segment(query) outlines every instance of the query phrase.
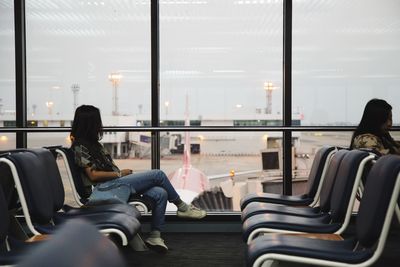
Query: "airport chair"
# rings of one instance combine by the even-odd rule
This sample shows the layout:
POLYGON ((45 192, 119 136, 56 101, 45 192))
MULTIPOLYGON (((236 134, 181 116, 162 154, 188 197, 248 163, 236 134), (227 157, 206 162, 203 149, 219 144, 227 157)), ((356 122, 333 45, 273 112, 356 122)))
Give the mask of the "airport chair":
POLYGON ((61 267, 78 267, 82 266, 89 267, 122 267, 127 265, 118 249, 113 242, 102 235, 97 231, 96 227, 85 221, 80 219, 76 219, 68 222, 59 229, 56 234, 52 235, 50 239, 39 244, 29 251, 21 261, 16 266, 21 267, 54 266, 61 267))
POLYGON ((243 210, 249 203, 254 202, 263 202, 296 206, 315 206, 318 202, 321 188, 329 161, 334 153, 338 150, 333 146, 324 146, 318 150, 318 151, 315 155, 313 163, 310 172, 307 183, 307 188, 306 193, 300 195, 290 196, 278 194, 268 193, 254 193, 246 195, 241 201, 241 210, 243 210))
MULTIPOLYGON (((92 192, 92 187, 86 187, 83 183, 80 172, 81 172, 80 168, 75 164, 74 154, 72 150, 68 148, 60 146, 55 146, 53 147, 46 147, 50 150, 56 155, 60 155, 66 167, 67 176, 69 180, 74 198, 77 204, 80 206, 84 205, 88 200, 89 197, 92 192)), ((152 200, 145 198, 138 194, 135 194, 130 198, 129 203, 137 208, 141 213, 146 214, 150 212, 152 208, 152 200)))
POLYGON ((369 172, 355 225, 356 233, 354 238, 344 239, 338 235, 331 235, 330 240, 324 239, 318 239, 318 234, 311 238, 307 238, 307 235, 268 234, 257 238, 249 243, 246 256, 247 266, 259 267, 260 266, 272 266, 275 261, 282 261, 321 266, 337 266, 341 267, 354 266, 370 266, 377 261, 383 251, 392 220, 400 189, 400 157, 396 155, 386 155, 378 159, 369 172))
MULTIPOLYGON (((71 206, 64 204, 65 198, 65 193, 64 188, 61 177, 56 160, 53 155, 48 149, 42 148, 38 148, 36 149, 27 149, 26 151, 33 153, 38 156, 40 160, 45 166, 46 176, 51 188, 51 190, 54 202, 54 212, 63 211, 62 216, 60 217, 71 216, 75 216, 84 215, 89 213, 104 212, 120 212, 125 213, 138 219, 141 217, 140 212, 133 206, 121 203, 104 203, 103 205, 91 206, 86 206, 82 208, 71 207, 71 206)), ((56 215, 60 213, 56 213, 56 215)))
POLYGON ((341 163, 344 157, 349 151, 349 150, 342 149, 335 153, 329 163, 328 168, 326 172, 325 178, 322 185, 319 204, 315 207, 306 206, 304 207, 293 206, 276 204, 261 202, 252 202, 247 205, 243 210, 241 214, 242 223, 243 222, 250 217, 257 214, 272 213, 293 215, 305 217, 320 217, 329 212, 330 208, 330 200, 333 187, 341 163))
POLYGON ((243 239, 249 243, 256 237, 261 234, 274 232, 275 233, 296 233, 300 232, 307 233, 333 233, 340 234, 347 228, 351 216, 357 192, 365 166, 375 158, 375 155, 364 151, 356 150, 352 150, 347 153, 342 160, 337 175, 332 191, 331 195, 329 212, 325 212, 319 217, 305 217, 292 215, 278 214, 259 214, 249 217, 243 224, 243 239))
MULTIPOLYGON (((54 210, 56 206, 52 189, 47 176, 46 167, 36 154, 28 151, 12 153, 0 159, 0 161, 8 165, 11 170, 21 205, 25 221, 28 229, 33 235, 50 234, 56 231, 59 226, 56 222, 62 222, 66 221, 68 216, 62 217, 65 220, 60 220, 62 214, 54 210)), ((120 238, 124 247, 137 234, 140 228, 140 223, 136 218, 125 213, 115 212, 96 212, 84 215, 85 219, 96 225, 100 232, 109 235, 115 235, 120 238)), ((70 219, 77 217, 71 216, 70 219)))
MULTIPOLYGON (((28 151, 33 153, 39 157, 41 162, 46 166, 48 181, 52 189, 54 204, 54 211, 56 211, 53 220, 56 224, 58 224, 73 217, 87 216, 94 213, 103 213, 114 212, 121 213, 121 212, 138 219, 142 216, 135 205, 129 205, 126 203, 117 202, 106 200, 101 202, 101 205, 88 205, 87 203, 83 206, 79 208, 72 207, 64 204, 65 194, 61 177, 54 153, 50 150, 45 148, 38 148, 36 149, 29 149, 28 151)), ((131 241, 130 244, 135 250, 142 251, 147 249, 138 232, 131 241)))

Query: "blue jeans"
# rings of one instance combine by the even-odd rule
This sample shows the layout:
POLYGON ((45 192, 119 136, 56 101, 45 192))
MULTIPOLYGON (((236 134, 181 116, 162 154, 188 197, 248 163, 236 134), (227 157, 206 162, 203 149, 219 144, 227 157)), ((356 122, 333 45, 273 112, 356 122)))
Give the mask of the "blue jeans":
POLYGON ((96 188, 115 188, 115 186, 124 185, 120 187, 130 187, 130 194, 138 193, 148 197, 153 200, 154 206, 152 212, 152 221, 151 226, 152 230, 156 230, 161 231, 161 227, 164 225, 165 219, 165 213, 167 201, 174 202, 180 198, 178 194, 171 184, 168 178, 162 170, 151 170, 148 171, 130 174, 117 179, 107 181, 96 186, 92 196, 96 196, 96 188))

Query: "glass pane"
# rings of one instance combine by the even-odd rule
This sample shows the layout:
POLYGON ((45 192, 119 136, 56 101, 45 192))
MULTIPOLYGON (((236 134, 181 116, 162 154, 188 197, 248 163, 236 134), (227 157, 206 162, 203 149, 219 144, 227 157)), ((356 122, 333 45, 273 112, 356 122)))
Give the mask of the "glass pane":
MULTIPOLYGON (((293 155, 292 160, 294 160, 293 164, 294 176, 294 181, 297 179, 303 180, 306 183, 314 158, 315 154, 319 149, 325 145, 329 145, 341 147, 349 147, 352 134, 352 132, 293 132, 299 137, 297 141, 293 143, 293 155)), ((300 194, 305 192, 300 188, 296 188, 296 184, 294 182, 293 186, 293 194, 300 194)))
POLYGON ((14 19, 13 0, 0 0, 0 59, 1 57, 0 72, 0 127, 15 127, 15 55, 14 32, 14 19))
MULTIPOLYGON (((341 147, 349 147, 353 132, 298 132, 295 134, 299 137, 298 142, 294 142, 292 159, 293 161, 293 176, 292 191, 293 195, 304 194, 307 189, 307 182, 311 167, 313 163, 316 152, 324 145, 329 145, 341 147)), ((356 201, 353 211, 357 211, 360 203, 356 201)))
POLYGON ((15 149, 16 147, 16 135, 13 133, 0 133, 0 150, 2 151, 6 150, 15 149))
POLYGON ((161 98, 160 109, 162 124, 168 125, 183 124, 186 117, 196 121, 203 126, 215 125, 228 126, 236 126, 235 120, 254 122, 261 121, 274 123, 280 125, 282 117, 282 1, 255 1, 221 0, 200 1, 196 0, 182 1, 168 1, 160 1, 160 88, 161 98))
MULTIPOLYGON (((185 201, 190 202, 209 211, 240 211, 239 205, 241 197, 248 193, 261 192, 282 192, 282 134, 278 132, 240 132, 179 132, 167 133, 163 132, 161 136, 161 169, 166 173, 174 187, 185 201), (190 151, 186 150, 190 145, 190 151)), ((172 205, 168 207, 173 209, 172 205)))
POLYGON ((150 12, 149 1, 82 1, 68 0, 64 1, 42 0, 26 0, 27 53, 28 119, 69 121, 73 119, 73 114, 76 106, 83 104, 91 104, 99 107, 102 111, 103 116, 109 116, 110 120, 105 120, 104 126, 120 126, 133 125, 138 116, 142 119, 150 119, 150 12))
POLYGON ((293 110, 301 114, 303 118, 302 125, 358 125, 365 105, 372 98, 384 98, 393 106, 394 122, 399 125, 400 119, 400 91, 398 87, 400 80, 400 36, 398 15, 400 8, 400 2, 396 0, 385 0, 381 1, 367 0, 355 0, 351 1, 343 0, 328 1, 310 0, 304 1, 299 0, 293 2, 293 110))
MULTIPOLYGON (((100 141, 108 151, 117 163, 122 163, 121 168, 129 168, 138 171, 146 170, 151 168, 151 142, 150 133, 144 132, 105 132, 101 141, 100 141)), ((70 147, 71 143, 69 137, 69 133, 28 133, 28 147, 33 148, 37 147, 62 145, 63 146, 70 147)))

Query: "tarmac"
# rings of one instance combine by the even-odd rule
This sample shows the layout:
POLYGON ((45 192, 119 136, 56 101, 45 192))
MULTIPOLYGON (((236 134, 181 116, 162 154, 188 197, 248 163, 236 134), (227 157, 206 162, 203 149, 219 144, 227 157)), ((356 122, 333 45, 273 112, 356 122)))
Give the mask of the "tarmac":
MULTIPOLYGON (((198 154, 191 154, 191 165, 200 170, 207 176, 212 176, 219 175, 224 177, 213 179, 209 181, 210 188, 217 187, 224 181, 231 179, 235 182, 242 182, 251 179, 269 179, 282 180, 281 172, 274 172, 272 175, 262 169, 261 155, 248 155, 244 156, 224 155, 214 156, 198 154), (248 174, 231 176, 232 173, 238 173, 252 171, 248 174)), ((302 157, 294 157, 294 165, 296 170, 295 177, 302 180, 307 177, 309 171, 316 151, 323 145, 334 145, 347 147, 350 144, 351 132, 334 132, 330 133, 324 132, 308 132, 301 134, 300 140, 295 148, 295 153, 302 157)), ((126 168, 133 169, 134 172, 145 171, 151 169, 151 159, 144 159, 134 158, 132 159, 115 159, 116 164, 122 169, 126 168)), ((161 168, 167 175, 182 167, 183 161, 183 155, 168 155, 161 158, 161 168)), ((66 203, 72 205, 75 203, 73 199, 71 188, 67 179, 64 163, 59 160, 59 165, 65 188, 66 194, 66 203)), ((295 193, 299 190, 294 190, 295 193)))

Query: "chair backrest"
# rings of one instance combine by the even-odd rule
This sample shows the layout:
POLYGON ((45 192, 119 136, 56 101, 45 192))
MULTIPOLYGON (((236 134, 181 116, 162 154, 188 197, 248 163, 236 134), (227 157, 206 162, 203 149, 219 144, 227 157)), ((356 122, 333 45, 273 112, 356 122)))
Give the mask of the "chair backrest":
POLYGON ((82 179, 81 175, 81 171, 82 171, 79 167, 75 162, 75 156, 73 150, 70 148, 63 147, 59 149, 61 150, 65 153, 70 170, 72 175, 72 179, 75 186, 76 191, 78 194, 80 198, 82 203, 86 202, 91 193, 91 189, 85 186, 82 179))
MULTIPOLYGON (((38 156, 31 152, 27 151, 21 152, 12 153, 5 158, 9 160, 15 165, 21 185, 23 193, 23 198, 25 199, 29 214, 33 221, 42 224, 48 223, 53 218, 54 210, 53 197, 51 193, 51 187, 47 179, 47 173, 39 159, 38 156)), ((18 196, 21 200, 21 195, 18 196)))
POLYGON ((110 240, 98 232, 96 227, 81 219, 74 219, 64 224, 61 229, 54 234, 51 239, 38 245, 30 251, 22 261, 16 266, 23 267, 49 266, 68 267, 77 267, 81 266, 90 267, 122 267, 127 265, 115 244, 110 240))
POLYGON ((349 150, 342 149, 335 153, 331 159, 329 163, 328 168, 326 172, 324 181, 323 182, 321 191, 320 196, 320 210, 323 212, 327 212, 329 211, 331 206, 330 205, 331 196, 335 181, 336 181, 337 174, 340 168, 340 165, 344 157, 349 151, 349 150))
MULTIPOLYGON (((8 165, 2 162, 0 162, 0 186, 3 191, 4 197, 9 210, 19 208, 18 197, 18 196, 14 183, 13 177, 10 169, 8 165)), ((9 155, 9 153, 5 153, 2 155, 0 155, 0 158, 9 155)))
POLYGON ((355 193, 358 187, 359 182, 361 179, 363 168, 362 163, 364 159, 371 157, 370 153, 364 151, 356 150, 352 150, 347 153, 342 160, 337 175, 332 192, 330 202, 331 210, 330 208, 332 222, 338 223, 342 223, 344 220, 349 207, 352 203, 351 199, 353 192, 355 197, 355 193))
POLYGON ((387 231, 391 222, 394 206, 396 205, 399 192, 400 180, 399 182, 400 162, 400 156, 392 155, 381 156, 372 167, 368 175, 364 190, 364 193, 360 205, 356 223, 356 236, 362 246, 368 248, 373 247, 378 240, 385 226, 387 231))
POLYGON ((59 169, 57 164, 56 159, 50 150, 43 148, 37 148, 33 149, 29 149, 28 151, 35 154, 39 158, 40 162, 43 166, 43 168, 46 172, 46 179, 49 184, 51 188, 51 195, 52 193, 54 208, 53 206, 54 211, 58 211, 63 208, 64 203, 65 199, 65 193, 63 184, 59 169))
POLYGON ((323 146, 323 147, 319 149, 315 155, 311 168, 308 179, 307 184, 306 195, 310 198, 314 198, 317 192, 325 166, 325 165, 331 154, 336 148, 333 146, 323 146))

